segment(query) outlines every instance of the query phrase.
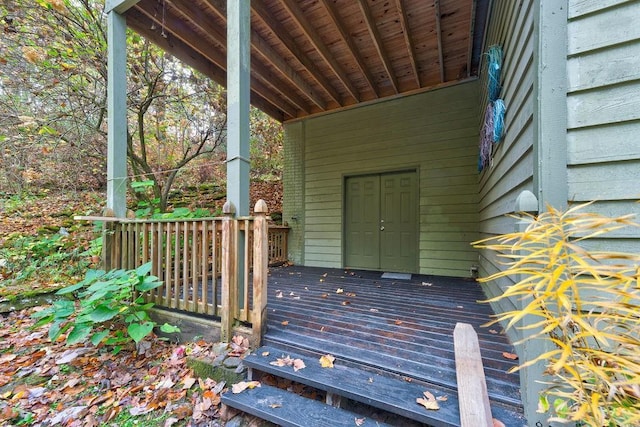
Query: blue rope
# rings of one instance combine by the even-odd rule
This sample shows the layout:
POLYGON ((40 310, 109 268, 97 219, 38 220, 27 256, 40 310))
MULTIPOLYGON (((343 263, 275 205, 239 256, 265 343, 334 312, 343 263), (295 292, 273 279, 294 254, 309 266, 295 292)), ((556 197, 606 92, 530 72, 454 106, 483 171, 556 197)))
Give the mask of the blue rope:
POLYGON ((488 64, 488 89, 489 101, 494 102, 498 97, 501 89, 500 80, 503 55, 502 48, 497 45, 493 45, 487 50, 488 64))
POLYGON ((502 139, 504 130, 504 121, 506 109, 506 105, 502 99, 496 99, 493 104, 493 142, 498 143, 502 139))

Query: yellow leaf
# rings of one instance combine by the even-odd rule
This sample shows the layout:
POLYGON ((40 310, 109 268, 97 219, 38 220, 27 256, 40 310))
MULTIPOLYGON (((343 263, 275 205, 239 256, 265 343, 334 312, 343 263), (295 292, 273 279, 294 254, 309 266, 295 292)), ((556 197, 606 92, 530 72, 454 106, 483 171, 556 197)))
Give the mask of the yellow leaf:
POLYGON ((335 357, 329 354, 327 354, 322 356, 319 360, 321 367, 326 368, 332 368, 334 367, 333 362, 335 361, 335 357))
POLYGON ((336 291, 337 295, 338 294, 344 293, 344 290, 342 288, 338 288, 336 291))
POLYGON ((434 395, 428 391, 424 391, 423 393, 423 397, 419 398, 416 399, 416 402, 424 407, 429 410, 439 410, 440 408, 434 395))
POLYGON ((256 381, 251 381, 247 382, 243 381, 244 382, 237 383, 232 385, 232 393, 237 394, 242 392, 247 389, 252 389, 261 386, 260 382, 256 381))

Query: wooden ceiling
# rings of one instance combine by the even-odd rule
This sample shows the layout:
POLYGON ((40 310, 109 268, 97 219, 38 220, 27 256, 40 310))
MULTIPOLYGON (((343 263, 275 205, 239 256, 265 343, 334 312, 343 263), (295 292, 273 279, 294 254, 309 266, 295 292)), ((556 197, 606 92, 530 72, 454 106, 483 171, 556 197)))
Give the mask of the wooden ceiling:
MULTIPOLYGON (((364 102, 411 93, 465 79, 477 73, 489 0, 251 0, 251 103, 281 122, 333 110, 364 102)), ((124 13, 128 26, 191 66, 223 85, 226 79, 226 0, 141 0, 124 13)))

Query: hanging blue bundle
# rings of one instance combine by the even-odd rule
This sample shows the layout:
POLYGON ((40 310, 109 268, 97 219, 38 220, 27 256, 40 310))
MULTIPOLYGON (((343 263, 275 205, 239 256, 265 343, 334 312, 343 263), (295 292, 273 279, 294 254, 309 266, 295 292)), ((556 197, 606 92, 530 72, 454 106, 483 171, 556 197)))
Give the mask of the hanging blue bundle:
POLYGON ((501 89, 500 82, 502 63, 503 55, 502 48, 497 45, 493 45, 487 50, 488 64, 488 91, 489 99, 491 102, 495 101, 498 97, 501 89))
POLYGON ((506 109, 506 105, 502 99, 496 99, 493 103, 493 142, 498 143, 502 139, 504 130, 504 121, 506 109))

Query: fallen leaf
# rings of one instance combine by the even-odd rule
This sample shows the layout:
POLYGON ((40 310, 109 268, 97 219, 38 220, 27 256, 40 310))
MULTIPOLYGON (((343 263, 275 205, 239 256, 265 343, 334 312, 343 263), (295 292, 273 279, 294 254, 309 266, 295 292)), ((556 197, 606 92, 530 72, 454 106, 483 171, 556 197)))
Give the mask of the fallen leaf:
POLYGON ((328 298, 329 294, 325 293, 324 293, 320 296, 323 298, 328 298))
POLYGON ((502 354, 504 358, 512 360, 517 360, 518 358, 518 356, 516 354, 507 352, 503 352, 502 354))
POLYGON ((498 331, 494 330, 495 329, 491 329, 490 328, 489 333, 494 334, 498 334, 498 331))
POLYGON ((165 420, 164 427, 172 427, 175 423, 179 422, 179 419, 174 417, 170 417, 165 420))
POLYGON ((351 303, 350 301, 346 300, 342 302, 343 307, 344 306, 352 304, 351 303))
POLYGON ((416 399, 416 403, 417 403, 425 407, 426 409, 431 410, 439 410, 440 408, 435 397, 432 393, 426 391, 422 393, 424 397, 418 398, 416 399))
POLYGON ((186 390, 191 388, 196 382, 197 381, 196 378, 188 376, 182 380, 183 386, 182 388, 186 390))
POLYGON ((276 298, 283 298, 283 294, 282 291, 276 291, 276 298))
POLYGON ((373 313, 378 312, 379 312, 379 310, 375 308, 371 308, 370 311, 371 312, 375 312, 373 313))
POLYGON ((432 283, 428 282, 422 282, 422 286, 432 286, 432 283))
POLYGON ((399 325, 403 324, 403 321, 399 320, 397 320, 393 323, 395 323, 395 325, 399 325))
POLYGON ((276 403, 274 403, 269 405, 270 408, 278 408, 282 407, 282 404, 276 403))
POLYGON ((283 326, 287 326, 289 323, 289 321, 285 320, 286 321, 282 321, 281 324, 283 326))
POLYGON ((15 354, 6 354, 1 357, 0 358, 0 365, 3 365, 12 361, 17 357, 15 354))
POLYGON ((358 296, 354 293, 352 292, 348 292, 344 294, 348 297, 354 297, 358 296))
POLYGON ((338 288, 336 291, 337 295, 338 294, 344 293, 344 290, 342 288, 338 288))
POLYGON ((320 357, 319 361, 322 368, 333 368, 334 366, 333 362, 335 361, 335 357, 329 354, 327 354, 320 357))
MULTIPOLYGON (((252 389, 258 387, 262 386, 261 385, 259 381, 243 381, 239 383, 237 383, 232 385, 232 393, 237 394, 242 392, 247 389, 252 389)), ((205 410, 209 408, 204 409, 205 410)), ((204 399, 207 400, 209 399, 204 399)))
POLYGON ((269 356, 270 353, 267 351, 263 351, 261 355, 264 357, 269 356))
POLYGON ((302 360, 300 359, 295 359, 293 362, 293 367, 295 372, 306 367, 306 366, 302 360))
POLYGON ((365 420, 365 418, 357 418, 356 416, 355 421, 355 425, 358 426, 362 426, 364 424, 365 420))
POLYGON ((498 420, 494 418, 493 419, 493 427, 506 427, 505 424, 498 420))
POLYGON ((439 396, 435 398, 437 399, 435 400, 439 401, 443 401, 443 402, 448 400, 448 397, 446 396, 439 396))

